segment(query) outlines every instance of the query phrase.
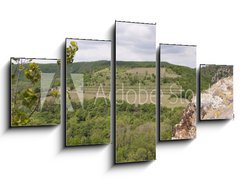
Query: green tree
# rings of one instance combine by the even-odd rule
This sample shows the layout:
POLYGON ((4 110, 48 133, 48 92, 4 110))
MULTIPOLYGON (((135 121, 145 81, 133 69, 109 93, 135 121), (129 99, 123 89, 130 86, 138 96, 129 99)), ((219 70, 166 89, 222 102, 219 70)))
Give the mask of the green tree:
POLYGON ((39 66, 35 63, 30 60, 29 61, 29 65, 28 63, 27 67, 21 59, 17 59, 17 65, 16 69, 12 75, 12 78, 15 79, 16 77, 14 89, 15 88, 14 94, 12 98, 12 113, 11 122, 13 126, 17 126, 26 125, 31 121, 31 117, 37 110, 39 106, 40 102, 40 94, 38 94, 38 90, 37 89, 33 89, 34 85, 40 81, 41 75, 39 66), (23 91, 19 90, 19 85, 20 75, 23 71, 24 72, 25 78, 30 81, 30 85, 25 89, 23 91))
POLYGON ((74 58, 75 54, 78 50, 78 46, 76 42, 75 41, 71 41, 69 47, 66 48, 66 60, 67 64, 73 63, 74 58))

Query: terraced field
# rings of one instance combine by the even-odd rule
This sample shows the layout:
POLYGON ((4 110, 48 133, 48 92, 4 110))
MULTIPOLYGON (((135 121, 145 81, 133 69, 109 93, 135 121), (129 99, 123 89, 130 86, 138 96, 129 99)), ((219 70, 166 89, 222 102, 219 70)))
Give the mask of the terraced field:
POLYGON ((141 67, 135 67, 137 68, 133 68, 126 71, 126 73, 139 74, 143 75, 148 74, 156 74, 156 69, 154 68, 150 68, 152 67, 147 68, 143 67, 145 68, 141 67))
POLYGON ((117 70, 116 99, 119 100, 127 101, 128 103, 137 105, 138 104, 152 103, 155 104, 156 102, 156 87, 155 83, 156 75, 156 69, 152 67, 132 67, 131 69, 123 68, 118 68, 117 70))
POLYGON ((160 72, 161 77, 174 78, 182 77, 180 75, 176 74, 173 70, 166 68, 162 68, 161 67, 160 72))

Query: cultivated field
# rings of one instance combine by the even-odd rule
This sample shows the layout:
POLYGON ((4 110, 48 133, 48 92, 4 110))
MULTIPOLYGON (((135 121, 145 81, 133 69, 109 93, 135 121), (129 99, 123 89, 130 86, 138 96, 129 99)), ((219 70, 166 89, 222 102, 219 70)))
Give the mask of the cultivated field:
POLYGON ((177 74, 172 70, 167 68, 160 68, 160 75, 161 77, 172 78, 177 78, 181 76, 177 74))

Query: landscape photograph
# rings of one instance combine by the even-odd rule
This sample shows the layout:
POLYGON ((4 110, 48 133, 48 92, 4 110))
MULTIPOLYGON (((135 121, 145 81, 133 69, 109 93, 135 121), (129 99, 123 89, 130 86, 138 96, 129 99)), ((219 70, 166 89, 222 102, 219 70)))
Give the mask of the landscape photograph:
POLYGON ((154 24, 135 23, 116 21, 115 25, 116 35, 116 55, 115 64, 116 68, 115 81, 115 112, 116 116, 115 121, 115 163, 128 163, 148 161, 156 159, 156 25, 154 24))
POLYGON ((60 114, 60 93, 61 88, 60 81, 61 61, 57 59, 23 58, 10 58, 11 70, 11 127, 43 126, 57 125, 60 124, 61 119, 60 114))
POLYGON ((200 120, 222 120, 233 119, 234 115, 233 110, 233 65, 216 65, 208 64, 210 65, 201 64, 200 67, 200 120))
POLYGON ((110 102, 110 78, 111 74, 110 70, 111 64, 111 41, 107 40, 74 39, 66 39, 66 146, 93 145, 98 145, 110 143, 110 102))
POLYGON ((192 139, 196 137, 196 46, 188 45, 164 44, 160 44, 160 128, 160 141, 182 140, 187 139, 192 139))

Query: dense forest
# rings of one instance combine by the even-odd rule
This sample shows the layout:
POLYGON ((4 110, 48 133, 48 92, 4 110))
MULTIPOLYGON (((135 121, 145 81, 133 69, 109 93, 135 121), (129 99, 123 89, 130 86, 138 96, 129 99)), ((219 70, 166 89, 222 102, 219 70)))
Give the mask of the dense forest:
POLYGON ((28 126, 55 125, 60 124, 60 60, 49 60, 49 63, 44 64, 42 63, 37 63, 39 59, 33 60, 35 59, 16 58, 12 58, 11 61, 11 127, 28 126), (46 83, 47 80, 50 88, 44 91, 40 84, 46 83), (46 79, 44 75, 42 78, 42 73, 50 74, 48 73, 54 74, 52 79, 46 79), (45 92, 46 96, 46 99, 42 100, 41 94, 45 92))
POLYGON ((67 128, 66 135, 67 139, 66 144, 68 146, 85 145, 98 144, 106 144, 110 142, 110 102, 108 99, 107 104, 103 98, 98 98, 96 104, 94 103, 95 99, 84 100, 84 108, 79 104, 76 103, 74 106, 74 111, 67 111, 67 128))
POLYGON ((155 103, 156 74, 155 62, 137 62, 117 61, 116 68, 116 115, 116 162, 119 163, 143 161, 154 160, 156 157, 156 149, 155 134, 156 128, 155 117, 156 117, 155 113, 156 108, 155 103), (149 99, 150 95, 155 98, 153 100, 149 99), (142 91, 138 90, 141 86, 142 91), (152 91, 155 94, 151 95, 152 91))
POLYGON ((180 122, 181 118, 182 118, 183 112, 187 105, 191 100, 196 93, 196 69, 191 68, 183 66, 171 64, 167 62, 161 62, 160 65, 161 70, 160 75, 160 88, 161 92, 160 103, 161 101, 160 110, 160 140, 171 140, 173 133, 173 127, 180 122))

